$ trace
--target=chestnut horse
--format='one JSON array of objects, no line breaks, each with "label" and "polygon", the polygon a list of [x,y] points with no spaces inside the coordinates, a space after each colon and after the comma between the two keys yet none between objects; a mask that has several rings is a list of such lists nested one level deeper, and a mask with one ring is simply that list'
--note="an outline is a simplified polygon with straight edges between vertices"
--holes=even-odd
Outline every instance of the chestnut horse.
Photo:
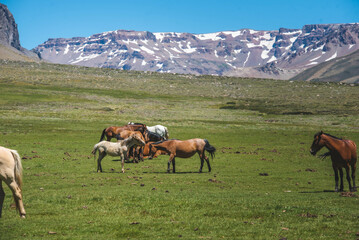
[{"label": "chestnut horse", "polygon": [[[126,160],[130,158],[132,155],[133,159],[133,163],[134,162],[143,161],[143,146],[140,146],[134,145],[127,151],[127,155],[125,156]],[[135,135],[143,141],[146,142],[144,137],[142,133],[139,131],[122,130],[118,135],[117,133],[116,137],[117,141],[126,139],[131,136],[134,135]],[[139,150],[138,151],[135,149],[139,148]],[[137,157],[137,161],[136,160]]]},{"label": "chestnut horse", "polygon": [[187,158],[192,157],[197,152],[201,160],[201,164],[199,172],[203,172],[202,171],[204,160],[206,160],[209,172],[211,172],[211,169],[208,157],[205,156],[205,151],[209,152],[213,159],[215,151],[216,151],[215,147],[211,146],[208,141],[209,140],[196,138],[197,139],[191,139],[183,141],[174,139],[175,140],[167,140],[154,143],[150,144],[150,152],[152,153],[151,158],[154,155],[151,150],[152,146],[159,150],[166,152],[170,157],[168,163],[168,167],[167,171],[170,172],[170,165],[172,161],[173,173],[175,173],[175,157],[183,158]]},{"label": "chestnut horse", "polygon": [[17,151],[1,147],[0,146],[0,219],[2,214],[2,209],[5,196],[4,191],[2,187],[2,180],[6,183],[12,191],[16,207],[19,211],[21,218],[25,218],[26,213],[24,207],[22,197],[22,166],[20,157]]},{"label": "chestnut horse", "polygon": [[[330,151],[322,155],[324,157],[331,155],[332,165],[335,175],[335,191],[338,192],[338,183],[339,179],[338,174],[338,169],[339,171],[341,183],[340,186],[340,191],[343,191],[343,172],[342,168],[345,168],[346,172],[346,177],[349,184],[349,190],[352,192],[357,190],[355,182],[355,176],[357,157],[356,149],[356,145],[354,141],[342,139],[323,132],[321,131],[314,135],[314,139],[312,145],[310,149],[310,154],[315,155],[321,148],[325,147]],[[353,184],[352,188],[349,170],[351,166],[351,173]]]},{"label": "chestnut horse", "polygon": [[106,141],[111,141],[111,139],[116,137],[120,132],[126,130],[135,131],[139,131],[143,134],[146,129],[146,125],[142,124],[137,124],[135,125],[127,125],[120,127],[115,126],[111,126],[107,128],[104,129],[100,138],[99,142],[103,140],[106,135]]},{"label": "chestnut horse", "polygon": [[147,158],[149,159],[156,158],[160,155],[166,155],[167,153],[165,151],[157,149],[154,145],[151,146],[151,150],[150,147],[150,145],[156,142],[151,141],[153,142],[147,142],[143,148],[143,158]]}]

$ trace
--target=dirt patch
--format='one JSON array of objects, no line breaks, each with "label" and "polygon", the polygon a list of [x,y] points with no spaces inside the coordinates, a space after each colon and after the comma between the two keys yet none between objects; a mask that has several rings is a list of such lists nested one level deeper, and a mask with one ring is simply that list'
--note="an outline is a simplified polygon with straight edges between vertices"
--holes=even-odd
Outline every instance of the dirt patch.
[{"label": "dirt patch", "polygon": [[341,194],[340,192],[340,196],[345,197],[352,197],[357,198],[358,197],[355,193],[349,192],[342,192]]},{"label": "dirt patch", "polygon": [[308,212],[307,213],[303,213],[298,216],[309,218],[317,218],[318,216],[319,215],[312,214]]}]

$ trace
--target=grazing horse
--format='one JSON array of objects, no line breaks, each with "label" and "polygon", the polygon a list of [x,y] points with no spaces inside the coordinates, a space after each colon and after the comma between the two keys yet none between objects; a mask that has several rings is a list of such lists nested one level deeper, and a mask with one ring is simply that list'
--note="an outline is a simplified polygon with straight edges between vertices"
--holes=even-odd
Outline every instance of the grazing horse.
[{"label": "grazing horse", "polygon": [[120,156],[122,163],[122,171],[124,174],[124,157],[127,153],[127,152],[132,146],[137,145],[145,145],[145,142],[140,138],[136,135],[134,134],[124,140],[120,140],[116,142],[102,141],[96,144],[93,149],[92,153],[92,155],[93,153],[95,158],[97,149],[99,152],[99,156],[97,162],[97,172],[102,172],[101,160],[107,155],[114,156]]},{"label": "grazing horse", "polygon": [[[168,163],[168,167],[167,171],[170,172],[170,167],[171,161],[173,166],[173,173],[175,173],[175,157],[183,158],[187,158],[192,157],[197,152],[201,160],[201,164],[199,172],[203,172],[202,171],[204,160],[206,160],[209,172],[211,172],[211,169],[208,157],[205,156],[205,151],[209,152],[213,159],[215,151],[216,151],[215,147],[211,146],[208,141],[209,140],[196,138],[197,139],[191,139],[183,141],[179,140],[168,140],[162,141],[155,143],[150,144],[150,153],[153,145],[157,149],[166,152],[170,157]],[[153,154],[150,156],[153,157]]]},{"label": "grazing horse", "polygon": [[143,157],[144,158],[148,158],[150,159],[158,157],[160,155],[166,155],[167,153],[165,151],[157,149],[154,145],[151,146],[151,150],[150,147],[150,145],[156,142],[151,141],[153,142],[147,142],[143,148],[143,153],[142,151]]},{"label": "grazing horse", "polygon": [[[312,145],[310,149],[310,154],[315,155],[321,148],[325,147],[330,151],[322,155],[322,157],[331,156],[332,164],[333,169],[335,174],[335,191],[338,192],[338,183],[339,179],[338,174],[338,170],[339,170],[341,182],[340,187],[340,191],[343,191],[343,173],[342,168],[345,168],[346,172],[346,177],[349,184],[349,190],[353,192],[357,190],[355,182],[355,175],[357,158],[356,145],[354,141],[341,139],[321,131],[314,135],[314,139]],[[349,169],[351,166],[351,173],[353,184],[352,188],[350,177]]]},{"label": "grazing horse", "polygon": [[[160,125],[156,125],[154,126],[147,126],[147,130],[151,132],[156,133],[158,134],[166,140],[169,139],[169,135],[167,127]],[[129,122],[128,125],[131,125],[142,124],[140,123]]]},{"label": "grazing horse", "polygon": [[111,141],[111,139],[116,137],[120,132],[125,130],[136,131],[140,131],[142,134],[145,130],[146,132],[146,125],[142,124],[132,124],[130,125],[126,125],[121,127],[111,126],[107,128],[104,129],[100,138],[99,142],[103,140],[106,135],[106,141]]},{"label": "grazing horse", "polygon": [[23,203],[22,196],[22,165],[20,157],[17,151],[1,147],[0,146],[0,219],[2,214],[2,209],[5,196],[4,191],[2,187],[2,180],[6,183],[12,191],[15,203],[18,210],[21,218],[25,218],[26,214]]}]

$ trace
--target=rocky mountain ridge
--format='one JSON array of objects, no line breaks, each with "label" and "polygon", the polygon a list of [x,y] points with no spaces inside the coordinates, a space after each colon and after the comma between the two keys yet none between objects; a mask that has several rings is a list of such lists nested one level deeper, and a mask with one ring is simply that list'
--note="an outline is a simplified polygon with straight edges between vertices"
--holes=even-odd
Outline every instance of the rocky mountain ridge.
[{"label": "rocky mountain ridge", "polygon": [[6,5],[0,3],[0,59],[8,59],[13,60],[28,61],[39,60],[38,55],[22,47],[21,47],[17,25],[13,16],[8,9]]},{"label": "rocky mountain ridge", "polygon": [[128,70],[151,71],[187,74],[208,74],[234,76],[242,76],[246,74],[252,77],[265,77],[283,79],[288,79],[303,70],[334,58],[349,54],[359,48],[359,24],[326,24],[306,25],[301,29],[288,29],[282,28],[277,31],[258,31],[249,29],[203,34],[179,33],[172,32],[164,33],[153,33],[146,31],[137,31],[119,30],[95,34],[89,37],[76,37],[68,39],[62,38],[50,39],[34,49],[44,59],[54,63],[71,64],[93,67],[118,68]]}]

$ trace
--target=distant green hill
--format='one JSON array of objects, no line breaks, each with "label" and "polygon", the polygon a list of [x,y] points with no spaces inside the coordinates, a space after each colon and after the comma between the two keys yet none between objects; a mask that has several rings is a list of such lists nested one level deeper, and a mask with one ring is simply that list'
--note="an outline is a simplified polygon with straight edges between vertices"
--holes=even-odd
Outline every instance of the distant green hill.
[{"label": "distant green hill", "polygon": [[355,83],[359,83],[359,50],[353,53],[346,56],[334,59],[327,62],[324,62],[312,68],[306,70],[291,79],[292,80],[310,81],[327,82],[332,82]]}]

